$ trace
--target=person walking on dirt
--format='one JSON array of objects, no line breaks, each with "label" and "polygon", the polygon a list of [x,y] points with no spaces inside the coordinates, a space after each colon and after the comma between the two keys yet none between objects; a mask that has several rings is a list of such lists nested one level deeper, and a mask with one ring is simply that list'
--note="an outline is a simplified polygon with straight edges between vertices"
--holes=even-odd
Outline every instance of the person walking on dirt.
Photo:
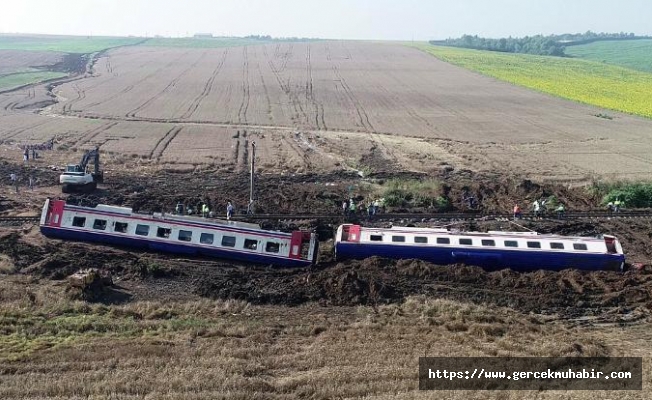
[{"label": "person walking on dirt", "polygon": [[28,182],[29,188],[29,189],[33,191],[34,189],[34,181],[33,176],[30,175],[29,178]]},{"label": "person walking on dirt", "polygon": [[517,202],[515,205],[513,210],[514,220],[522,218],[521,217],[521,209]]},{"label": "person walking on dirt", "polygon": [[17,194],[19,192],[18,183],[18,177],[15,173],[11,173],[13,174],[10,174],[10,179],[12,183],[12,187],[13,185]]},{"label": "person walking on dirt", "polygon": [[342,210],[344,215],[346,216],[348,213],[348,209],[349,207],[347,199],[342,202]]},{"label": "person walking on dirt", "polygon": [[228,201],[227,204],[227,220],[230,220],[233,214],[234,207],[230,201]]},{"label": "person walking on dirt", "polygon": [[558,207],[554,210],[557,212],[557,217],[559,220],[563,219],[565,211],[565,208],[563,204],[561,202]]},{"label": "person walking on dirt", "polygon": [[25,163],[28,163],[29,159],[29,151],[26,147],[25,150],[23,154],[23,159]]},{"label": "person walking on dirt", "polygon": [[208,205],[205,202],[202,206],[202,215],[204,218],[208,215],[210,210],[209,209]]},{"label": "person walking on dirt", "polygon": [[614,212],[618,213],[619,212],[622,205],[621,201],[618,199],[616,199],[613,204],[614,208]]},{"label": "person walking on dirt", "polygon": [[540,217],[540,204],[538,200],[535,200],[533,204],[533,210],[534,218],[537,219]]}]

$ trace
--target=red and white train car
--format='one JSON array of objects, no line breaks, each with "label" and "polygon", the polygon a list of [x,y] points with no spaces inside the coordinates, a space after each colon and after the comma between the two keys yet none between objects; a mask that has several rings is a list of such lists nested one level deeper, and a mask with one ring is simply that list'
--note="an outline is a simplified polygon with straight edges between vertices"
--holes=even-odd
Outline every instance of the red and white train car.
[{"label": "red and white train car", "polygon": [[316,233],[307,231],[297,231],[286,233],[261,229],[258,225],[232,221],[224,221],[156,213],[152,215],[134,213],[131,208],[102,205],[94,207],[85,207],[69,205],[62,200],[51,200],[47,199],[43,208],[40,223],[40,230],[45,236],[62,239],[119,245],[166,252],[233,259],[241,261],[282,266],[306,266],[315,263],[318,251],[318,242]]}]

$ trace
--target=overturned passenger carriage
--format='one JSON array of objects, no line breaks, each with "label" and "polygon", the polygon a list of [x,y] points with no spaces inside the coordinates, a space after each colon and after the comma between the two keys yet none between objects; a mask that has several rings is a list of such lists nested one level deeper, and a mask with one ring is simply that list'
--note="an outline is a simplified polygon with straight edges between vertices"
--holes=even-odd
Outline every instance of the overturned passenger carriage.
[{"label": "overturned passenger carriage", "polygon": [[377,256],[394,259],[419,259],[438,264],[453,264],[460,263],[492,269],[499,268],[508,268],[521,271],[541,269],[558,270],[572,268],[587,270],[623,270],[625,262],[622,246],[616,237],[608,235],[597,237],[583,237],[540,234],[533,232],[506,232],[502,231],[476,232],[463,232],[443,229],[407,227],[374,228],[351,224],[345,224],[338,228],[335,239],[336,259],[361,259],[373,256]]},{"label": "overturned passenger carriage", "polygon": [[131,208],[102,205],[94,207],[84,207],[71,205],[62,200],[47,200],[44,205],[40,221],[40,230],[47,237],[119,245],[165,252],[223,258],[256,263],[283,266],[306,266],[315,263],[318,250],[317,233],[299,230],[289,233],[261,229],[258,225],[232,221],[224,221],[159,213],[153,215],[134,213]]}]

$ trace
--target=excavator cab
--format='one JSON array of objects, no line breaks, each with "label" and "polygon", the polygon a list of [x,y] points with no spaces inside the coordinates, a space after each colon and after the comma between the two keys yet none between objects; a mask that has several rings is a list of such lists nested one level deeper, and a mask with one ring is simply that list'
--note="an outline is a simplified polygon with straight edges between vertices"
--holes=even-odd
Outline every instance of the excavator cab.
[{"label": "excavator cab", "polygon": [[81,173],[85,172],[84,169],[82,169],[80,165],[76,164],[70,164],[66,166],[66,168],[65,172],[68,173]]}]

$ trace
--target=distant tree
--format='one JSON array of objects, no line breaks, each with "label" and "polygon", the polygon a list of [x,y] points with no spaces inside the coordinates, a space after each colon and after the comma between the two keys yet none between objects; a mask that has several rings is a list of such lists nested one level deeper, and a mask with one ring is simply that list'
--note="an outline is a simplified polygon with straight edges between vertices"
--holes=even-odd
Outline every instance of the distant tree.
[{"label": "distant tree", "polygon": [[648,38],[648,36],[637,36],[633,33],[627,33],[623,32],[610,34],[606,33],[595,33],[589,30],[582,34],[567,34],[543,36],[542,35],[528,36],[521,38],[512,38],[512,37],[496,39],[483,38],[476,35],[464,35],[460,38],[456,39],[451,38],[441,41],[431,41],[431,44],[457,47],[504,52],[557,56],[561,57],[565,56],[565,47],[570,45],[583,44],[601,40],[626,40]]}]

